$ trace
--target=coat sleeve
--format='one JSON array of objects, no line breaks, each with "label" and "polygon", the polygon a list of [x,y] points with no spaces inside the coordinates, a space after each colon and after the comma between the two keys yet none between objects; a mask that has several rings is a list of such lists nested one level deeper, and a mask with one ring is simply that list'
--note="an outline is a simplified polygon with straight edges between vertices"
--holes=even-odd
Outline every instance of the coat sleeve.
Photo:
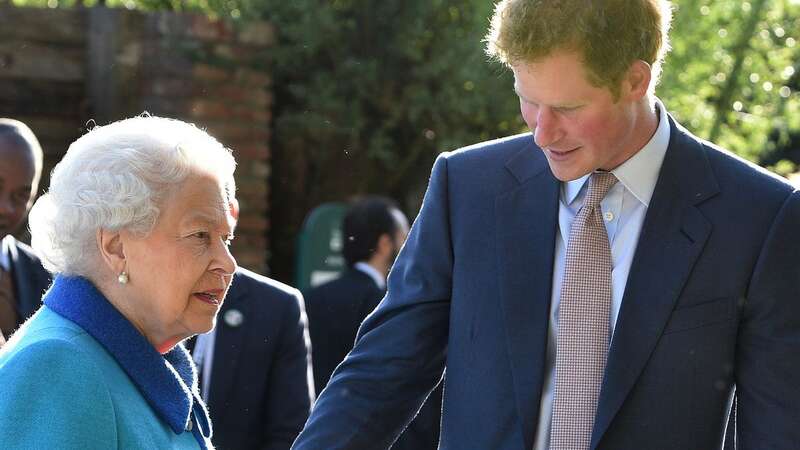
[{"label": "coat sleeve", "polygon": [[298,291],[291,295],[287,295],[286,307],[282,310],[281,331],[269,377],[267,393],[266,421],[264,425],[263,450],[287,450],[299,433],[308,417],[314,395],[313,376],[311,365],[311,349],[303,298]]},{"label": "coat sleeve", "polygon": [[61,450],[107,450],[117,448],[117,437],[113,405],[101,371],[83,351],[74,344],[63,340],[43,340],[21,348],[7,358],[0,369],[0,440],[3,448],[24,449],[36,449],[57,448]]},{"label": "coat sleeve", "polygon": [[435,162],[421,210],[390,273],[386,297],[361,326],[353,349],[332,375],[331,379],[315,405],[310,418],[293,448],[300,450],[325,449],[371,450],[388,448],[397,438],[442,376],[448,337],[453,256],[448,209],[448,179],[446,154]]},{"label": "coat sleeve", "polygon": [[760,255],[743,307],[737,345],[737,356],[735,368],[737,403],[736,427],[737,435],[737,449],[795,448],[800,440],[800,386],[798,379],[800,369],[800,268],[800,194],[796,192],[789,197],[776,217]]}]

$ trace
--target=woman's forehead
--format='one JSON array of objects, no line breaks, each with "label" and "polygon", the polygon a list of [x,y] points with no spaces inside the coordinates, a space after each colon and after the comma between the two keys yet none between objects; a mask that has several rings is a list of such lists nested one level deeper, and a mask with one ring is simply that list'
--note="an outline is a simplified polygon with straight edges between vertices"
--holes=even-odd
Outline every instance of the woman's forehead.
[{"label": "woman's forehead", "polygon": [[211,176],[190,176],[182,184],[167,200],[162,208],[167,215],[171,210],[181,225],[197,224],[208,225],[216,227],[225,227],[229,224],[230,206],[224,188],[216,178]]}]

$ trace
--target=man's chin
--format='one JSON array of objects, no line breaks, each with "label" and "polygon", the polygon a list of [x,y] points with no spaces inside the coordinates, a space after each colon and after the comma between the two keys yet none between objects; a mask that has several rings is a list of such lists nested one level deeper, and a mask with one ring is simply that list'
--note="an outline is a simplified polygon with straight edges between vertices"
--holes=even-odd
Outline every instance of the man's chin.
[{"label": "man's chin", "polygon": [[585,172],[575,168],[571,168],[567,169],[550,163],[551,172],[555,178],[562,182],[568,182],[576,180],[584,176],[590,172]]}]

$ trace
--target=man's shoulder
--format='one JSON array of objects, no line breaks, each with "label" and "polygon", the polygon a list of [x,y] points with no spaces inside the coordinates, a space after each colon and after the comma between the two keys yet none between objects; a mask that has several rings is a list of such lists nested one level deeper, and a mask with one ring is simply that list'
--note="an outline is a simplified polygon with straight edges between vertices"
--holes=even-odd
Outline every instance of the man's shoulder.
[{"label": "man's shoulder", "polygon": [[784,197],[794,190],[788,180],[738,155],[727,149],[706,140],[690,135],[702,148],[717,181],[723,191],[730,190],[743,191],[760,195],[776,195],[780,197]]},{"label": "man's shoulder", "polygon": [[246,295],[263,301],[272,302],[291,302],[296,303],[297,299],[302,297],[299,290],[286,284],[262,275],[256,273],[247,269],[239,267],[236,272],[230,289],[229,294]]},{"label": "man's shoulder", "polygon": [[482,164],[492,163],[502,165],[519,152],[527,147],[536,148],[533,139],[531,132],[518,134],[473,144],[450,152],[443,153],[442,157],[448,159],[449,161]]},{"label": "man's shoulder", "polygon": [[375,282],[366,274],[356,269],[350,268],[345,271],[338,277],[317,286],[308,291],[308,296],[318,293],[322,293],[335,291],[359,289],[365,289],[371,287],[378,291],[377,285],[375,287]]},{"label": "man's shoulder", "polygon": [[368,295],[383,296],[382,291],[376,286],[374,281],[369,276],[358,270],[351,268],[342,273],[339,277],[322,284],[311,289],[303,294],[309,307],[316,302],[323,302],[327,303],[335,301],[340,298],[351,300],[360,298]]},{"label": "man's shoulder", "polygon": [[9,235],[3,238],[4,244],[9,246],[9,248],[13,247],[11,253],[12,261],[17,262],[14,260],[23,260],[31,264],[41,266],[41,262],[40,259],[33,248]]},{"label": "man's shoulder", "polygon": [[531,132],[479,143],[450,152],[442,153],[437,160],[432,171],[432,177],[440,181],[447,180],[450,192],[474,200],[481,195],[493,196],[517,186],[518,182],[549,169],[545,156],[535,144]]}]

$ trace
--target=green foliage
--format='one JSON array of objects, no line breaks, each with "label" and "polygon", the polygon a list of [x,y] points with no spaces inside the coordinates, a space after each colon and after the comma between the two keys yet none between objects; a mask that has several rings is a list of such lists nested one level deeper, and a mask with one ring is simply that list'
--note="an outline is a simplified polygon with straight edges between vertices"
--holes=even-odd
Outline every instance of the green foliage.
[{"label": "green foliage", "polygon": [[800,0],[754,0],[750,2],[727,0],[679,0],[672,34],[673,50],[667,60],[661,85],[657,91],[668,107],[682,123],[699,135],[754,161],[761,161],[779,147],[787,145],[791,134],[798,134],[800,96],[797,92],[800,52]]},{"label": "green foliage", "polygon": [[264,18],[280,25],[280,45],[276,48],[274,59],[280,112],[277,116],[276,129],[278,136],[301,135],[306,142],[303,148],[309,152],[308,163],[321,168],[346,153],[348,159],[365,158],[374,164],[374,177],[361,183],[360,188],[369,191],[399,192],[408,184],[409,170],[418,170],[421,162],[429,163],[436,153],[487,138],[506,134],[521,127],[508,73],[485,63],[480,42],[491,7],[488,3],[439,0],[334,1],[326,2],[307,0],[289,2],[268,0],[263,3]]},{"label": "green foliage", "polygon": [[[494,2],[473,0],[108,0],[108,5],[153,10],[201,11],[212,16],[238,20],[266,20],[276,25],[278,41],[267,62],[273,76],[275,94],[272,191],[273,249],[278,263],[293,252],[291,241],[305,213],[322,201],[342,199],[355,192],[385,193],[403,201],[410,214],[418,206],[434,155],[463,145],[524,131],[509,71],[485,60],[482,42]],[[776,152],[800,134],[800,0],[676,0],[671,52],[666,61],[657,93],[677,119],[693,132],[754,161],[771,164],[771,169],[784,173],[795,167]],[[76,0],[11,0],[17,4],[57,7],[73,5]],[[84,0],[89,6],[98,0]]]},{"label": "green foliage", "polygon": [[[377,165],[376,180],[364,182],[361,187],[397,191],[407,169],[419,170],[419,163],[444,150],[522,130],[508,72],[485,61],[481,42],[493,4],[484,0],[384,0],[106,0],[109,6],[154,10],[199,11],[212,16],[242,20],[265,19],[277,25],[280,41],[271,59],[278,99],[277,131],[304,140],[311,163],[321,166],[344,153],[350,158],[366,158]],[[757,162],[786,144],[800,128],[800,82],[800,0],[676,0],[672,45],[657,92],[677,118],[694,132]],[[12,0],[13,4],[46,7],[74,6],[79,0]],[[83,0],[85,6],[96,4],[98,0]]]}]

